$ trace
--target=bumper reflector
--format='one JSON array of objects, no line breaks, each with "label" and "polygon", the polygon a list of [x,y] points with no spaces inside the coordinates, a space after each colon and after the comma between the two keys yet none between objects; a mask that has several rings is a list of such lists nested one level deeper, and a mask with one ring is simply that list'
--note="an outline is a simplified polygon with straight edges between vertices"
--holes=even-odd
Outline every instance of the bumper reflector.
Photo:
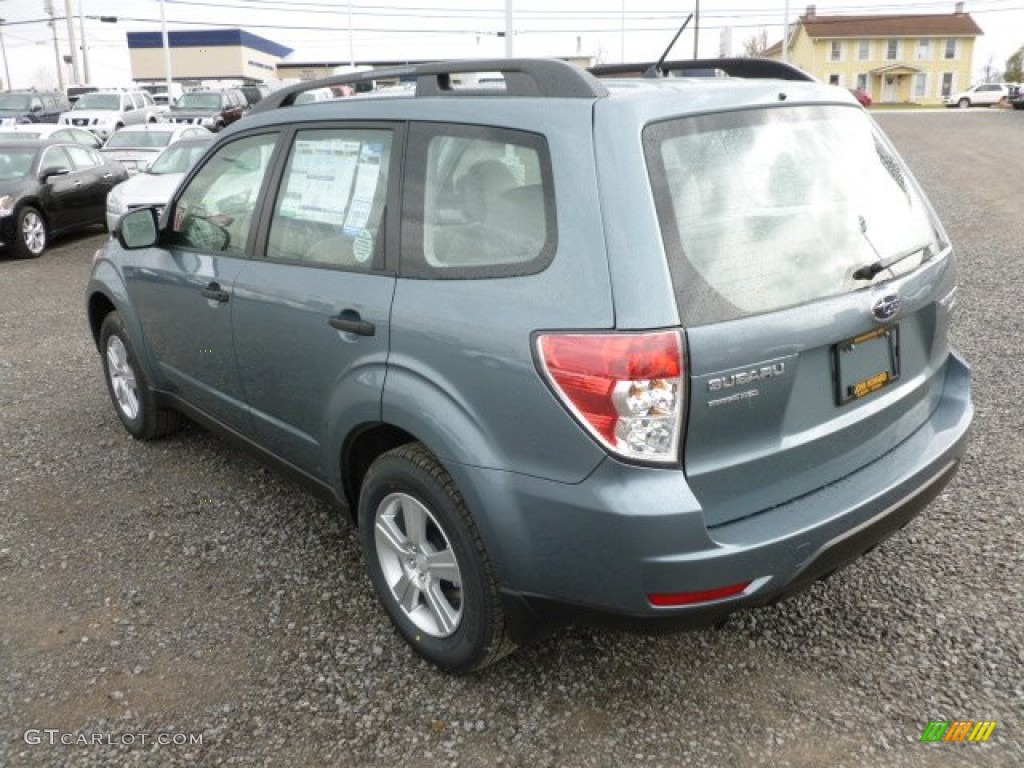
[{"label": "bumper reflector", "polygon": [[743,593],[753,582],[747,581],[741,583],[713,589],[701,591],[678,593],[660,593],[648,594],[647,597],[652,606],[665,607],[688,605],[713,601],[737,595]]}]

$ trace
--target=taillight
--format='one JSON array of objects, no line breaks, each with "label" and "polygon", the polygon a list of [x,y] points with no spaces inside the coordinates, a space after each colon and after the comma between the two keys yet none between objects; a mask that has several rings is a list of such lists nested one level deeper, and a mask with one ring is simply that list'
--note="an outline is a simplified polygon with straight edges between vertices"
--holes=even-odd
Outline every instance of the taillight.
[{"label": "taillight", "polygon": [[538,337],[539,356],[544,372],[564,404],[607,449],[623,457],[665,463],[678,462],[680,432],[685,396],[681,335],[676,330],[644,333],[588,334],[543,334]]}]

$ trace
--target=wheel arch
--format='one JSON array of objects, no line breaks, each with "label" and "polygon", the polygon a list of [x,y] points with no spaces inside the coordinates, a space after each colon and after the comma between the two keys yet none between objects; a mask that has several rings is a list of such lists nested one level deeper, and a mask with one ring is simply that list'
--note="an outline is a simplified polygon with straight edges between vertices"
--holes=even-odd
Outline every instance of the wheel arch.
[{"label": "wheel arch", "polygon": [[32,207],[41,216],[48,234],[51,230],[51,222],[49,217],[42,204],[41,200],[36,196],[27,196],[17,202],[15,213],[15,221],[17,221],[25,207]]},{"label": "wheel arch", "polygon": [[380,422],[373,424],[366,424],[351,433],[343,446],[341,458],[341,483],[343,496],[348,506],[348,512],[353,523],[358,522],[358,500],[363,481],[369,468],[378,457],[386,452],[402,445],[418,441],[417,437],[409,432],[392,424]]},{"label": "wheel arch", "polygon": [[99,347],[100,335],[100,330],[104,320],[109,313],[117,311],[117,307],[111,298],[101,291],[94,291],[89,296],[87,302],[87,313],[90,330],[95,344]]}]

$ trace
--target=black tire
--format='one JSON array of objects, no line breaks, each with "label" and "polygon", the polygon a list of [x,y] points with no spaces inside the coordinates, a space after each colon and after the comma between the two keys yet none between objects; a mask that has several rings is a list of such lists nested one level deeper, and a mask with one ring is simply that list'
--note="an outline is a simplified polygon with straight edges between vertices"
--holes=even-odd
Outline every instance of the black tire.
[{"label": "black tire", "polygon": [[961,98],[958,102],[958,107],[963,109],[970,108],[971,104],[968,98]]},{"label": "black tire", "polygon": [[174,411],[158,407],[155,396],[135,353],[132,343],[117,312],[111,312],[104,318],[100,333],[100,347],[105,381],[116,413],[127,431],[137,440],[150,440],[170,434],[180,426],[180,416]]},{"label": "black tire", "polygon": [[48,235],[46,222],[39,210],[32,206],[26,205],[18,212],[15,239],[13,246],[14,255],[19,258],[38,258],[43,254],[48,244]]},{"label": "black tire", "polygon": [[[507,635],[497,580],[472,517],[452,478],[429,451],[417,442],[391,450],[377,458],[368,470],[361,489],[358,506],[360,533],[369,574],[379,600],[402,636],[423,658],[451,673],[469,673],[494,663],[516,648]],[[421,509],[426,511],[421,536],[406,537],[403,550],[385,531],[398,534],[399,544],[408,511]],[[458,574],[458,585],[432,571],[427,556],[453,559],[455,566],[443,572]],[[446,628],[437,619],[444,612],[433,609],[439,599],[458,612],[458,619]],[[404,586],[412,611],[403,607],[395,593]]]}]

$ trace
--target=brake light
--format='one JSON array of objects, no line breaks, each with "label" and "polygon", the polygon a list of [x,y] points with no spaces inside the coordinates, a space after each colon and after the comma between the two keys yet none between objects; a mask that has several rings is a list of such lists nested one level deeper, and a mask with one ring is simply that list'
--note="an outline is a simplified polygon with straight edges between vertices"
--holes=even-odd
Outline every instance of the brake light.
[{"label": "brake light", "polygon": [[538,337],[539,355],[545,374],[564,404],[602,445],[614,453],[627,458],[667,463],[678,461],[682,411],[685,399],[681,335],[673,330],[646,333],[588,334],[544,334]]}]

